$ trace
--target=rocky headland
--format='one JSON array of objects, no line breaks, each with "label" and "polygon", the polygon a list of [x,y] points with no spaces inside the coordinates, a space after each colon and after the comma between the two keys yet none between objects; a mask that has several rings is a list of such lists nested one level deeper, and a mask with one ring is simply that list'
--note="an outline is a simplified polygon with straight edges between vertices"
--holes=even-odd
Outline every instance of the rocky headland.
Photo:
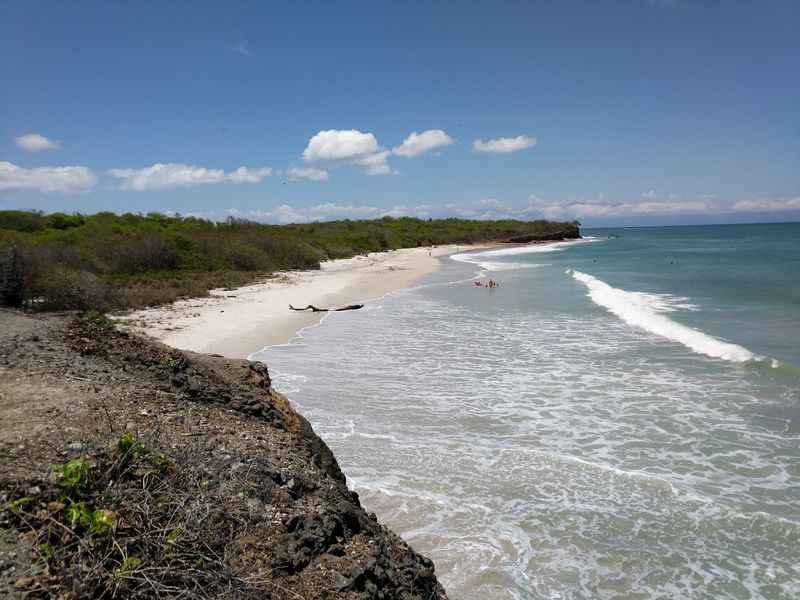
[{"label": "rocky headland", "polygon": [[434,566],[364,510],[327,446],[285,398],[272,388],[266,364],[179,351],[115,327],[102,316],[49,315],[33,316],[13,311],[0,312],[0,596],[11,598],[213,598],[444,599],[447,595],[435,576]]}]

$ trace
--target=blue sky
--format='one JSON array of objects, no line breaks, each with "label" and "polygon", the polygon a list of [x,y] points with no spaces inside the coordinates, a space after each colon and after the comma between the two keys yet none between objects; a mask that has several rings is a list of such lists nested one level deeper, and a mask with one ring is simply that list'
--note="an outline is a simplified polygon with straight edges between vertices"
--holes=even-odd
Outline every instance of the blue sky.
[{"label": "blue sky", "polygon": [[0,4],[0,79],[0,209],[27,208],[48,211],[173,211],[222,219],[230,214],[274,222],[398,214],[433,216],[577,218],[588,225],[800,220],[800,5],[796,2],[738,2],[671,0],[596,2],[209,3],[193,2],[25,2]]}]

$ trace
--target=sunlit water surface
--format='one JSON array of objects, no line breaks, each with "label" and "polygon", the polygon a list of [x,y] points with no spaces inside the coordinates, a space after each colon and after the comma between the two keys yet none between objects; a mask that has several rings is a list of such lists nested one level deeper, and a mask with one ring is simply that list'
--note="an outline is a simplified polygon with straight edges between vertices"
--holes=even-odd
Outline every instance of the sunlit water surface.
[{"label": "sunlit water surface", "polygon": [[[277,387],[287,393],[331,447],[364,506],[434,561],[440,578],[453,599],[532,598],[800,598],[800,412],[798,405],[800,350],[800,226],[794,225],[640,229],[589,232],[595,240],[552,247],[455,256],[445,260],[442,270],[416,287],[369,302],[365,310],[330,314],[320,326],[307,329],[288,345],[269,348],[253,357],[268,362]],[[503,286],[492,291],[474,286],[473,277],[499,279]]]}]

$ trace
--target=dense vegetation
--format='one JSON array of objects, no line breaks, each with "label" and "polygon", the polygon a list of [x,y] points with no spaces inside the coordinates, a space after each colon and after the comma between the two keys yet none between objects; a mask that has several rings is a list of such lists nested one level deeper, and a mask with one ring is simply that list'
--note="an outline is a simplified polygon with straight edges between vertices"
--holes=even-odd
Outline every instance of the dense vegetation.
[{"label": "dense vegetation", "polygon": [[576,237],[578,222],[522,221],[481,221],[457,219],[428,220],[386,217],[368,221],[340,221],[282,225],[266,225],[232,218],[223,223],[178,216],[101,213],[93,215],[46,214],[23,211],[0,211],[0,303],[17,306],[26,305],[41,308],[114,309],[133,308],[168,302],[180,297],[204,295],[211,288],[241,285],[280,270],[317,269],[322,260],[398,248],[507,239],[520,235]]}]

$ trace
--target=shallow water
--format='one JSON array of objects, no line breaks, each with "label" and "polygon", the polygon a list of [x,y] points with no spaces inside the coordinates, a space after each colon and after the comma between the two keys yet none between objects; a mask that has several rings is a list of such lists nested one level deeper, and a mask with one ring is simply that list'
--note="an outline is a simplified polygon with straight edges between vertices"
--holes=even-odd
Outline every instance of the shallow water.
[{"label": "shallow water", "polygon": [[[436,563],[439,575],[452,598],[800,598],[800,437],[798,402],[800,353],[799,225],[643,229],[588,232],[597,239],[580,243],[457,256],[419,286],[370,302],[363,311],[333,313],[288,345],[270,348],[255,357],[268,362],[277,387],[286,392],[330,445],[365,506]],[[471,277],[499,278],[503,287],[493,290],[474,287]]]}]

